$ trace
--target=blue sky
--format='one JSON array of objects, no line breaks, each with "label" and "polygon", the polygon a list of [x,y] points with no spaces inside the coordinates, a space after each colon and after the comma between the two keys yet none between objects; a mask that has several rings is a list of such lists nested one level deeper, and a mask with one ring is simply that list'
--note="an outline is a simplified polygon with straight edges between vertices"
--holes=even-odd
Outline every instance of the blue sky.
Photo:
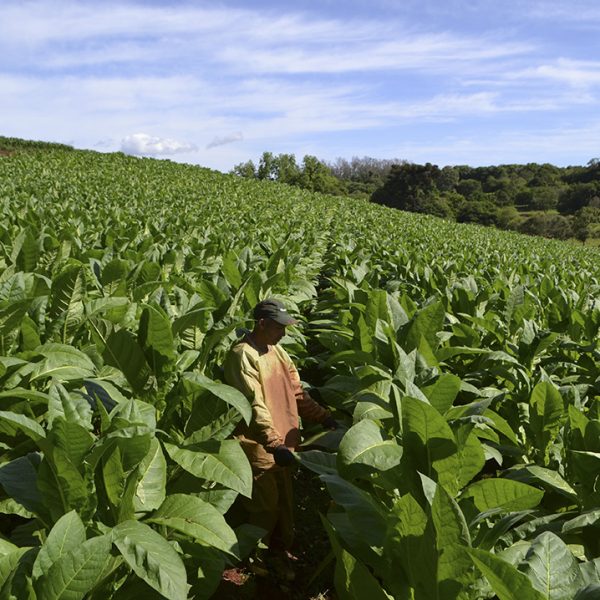
[{"label": "blue sky", "polygon": [[327,160],[357,156],[403,159],[420,163],[486,165],[506,163],[547,162],[559,165],[583,164],[600,155],[600,4],[595,0],[552,1],[424,0],[331,0],[187,2],[141,1],[99,2],[0,0],[0,135],[65,142],[100,151],[122,151],[204,165],[225,171],[247,159],[257,160],[263,151],[311,154]]}]

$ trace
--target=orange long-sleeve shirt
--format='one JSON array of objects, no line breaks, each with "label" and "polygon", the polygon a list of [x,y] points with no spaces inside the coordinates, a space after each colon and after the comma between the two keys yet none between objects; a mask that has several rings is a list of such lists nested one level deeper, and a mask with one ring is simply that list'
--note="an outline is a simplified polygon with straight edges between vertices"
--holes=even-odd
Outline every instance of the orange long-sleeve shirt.
[{"label": "orange long-sleeve shirt", "polygon": [[252,420],[249,426],[242,425],[236,430],[236,434],[254,469],[260,471],[276,468],[272,452],[280,445],[284,445],[294,450],[300,442],[299,417],[314,422],[321,422],[329,415],[328,411],[317,403],[303,390],[298,373],[289,355],[278,345],[268,347],[268,351],[262,354],[247,341],[243,340],[231,349],[226,358],[224,366],[225,381],[242,392],[252,403]]}]

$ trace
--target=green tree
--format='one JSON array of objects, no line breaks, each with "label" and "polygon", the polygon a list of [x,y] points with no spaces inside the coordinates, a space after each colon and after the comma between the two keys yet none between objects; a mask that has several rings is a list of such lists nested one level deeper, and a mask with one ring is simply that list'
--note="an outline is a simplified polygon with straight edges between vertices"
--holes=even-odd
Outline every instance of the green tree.
[{"label": "green tree", "polygon": [[450,166],[446,166],[441,169],[436,181],[436,185],[439,191],[443,192],[448,191],[454,191],[460,179],[459,171],[455,168]]},{"label": "green tree", "polygon": [[248,178],[252,179],[257,177],[256,168],[253,161],[249,159],[249,161],[237,164],[233,168],[230,173],[241,177]]},{"label": "green tree", "polygon": [[577,183],[568,187],[560,193],[557,207],[560,213],[573,214],[590,203],[596,196],[600,195],[596,184],[591,183]]},{"label": "green tree", "polygon": [[477,223],[483,225],[496,225],[498,216],[498,209],[490,200],[466,200],[459,208],[456,218],[458,222],[469,223]]},{"label": "green tree", "polygon": [[575,213],[573,221],[573,229],[575,237],[584,244],[591,237],[598,233],[600,229],[600,208],[587,206],[580,209]]},{"label": "green tree", "polygon": [[498,189],[493,193],[494,197],[494,203],[499,206],[507,207],[512,205],[513,201],[511,197],[508,192],[504,189]]},{"label": "green tree", "polygon": [[293,185],[297,184],[301,173],[294,154],[279,154],[274,161],[274,168],[277,181],[288,184]]},{"label": "green tree", "polygon": [[573,235],[572,218],[554,214],[537,214],[525,220],[518,228],[521,233],[525,233],[531,235],[536,235],[544,237],[562,239],[570,239]]},{"label": "green tree", "polygon": [[430,163],[423,165],[411,163],[405,163],[393,166],[387,179],[383,186],[374,192],[371,198],[373,202],[412,212],[423,212],[421,205],[425,199],[436,194],[436,182],[440,172],[440,168]]},{"label": "green tree", "polygon": [[277,178],[277,162],[274,156],[271,152],[265,151],[262,155],[259,161],[257,172],[257,178],[263,180],[267,179],[274,180]]},{"label": "green tree", "polygon": [[482,186],[480,182],[474,179],[463,179],[457,184],[456,189],[459,193],[463,195],[468,200],[475,199],[482,196],[483,191]]},{"label": "green tree", "polygon": [[533,210],[540,210],[545,211],[554,209],[557,207],[559,194],[559,189],[555,187],[540,187],[531,189],[532,194],[529,206]]},{"label": "green tree", "polygon": [[312,191],[331,194],[339,194],[342,188],[341,182],[335,178],[328,167],[324,163],[314,156],[310,155],[305,155],[302,162],[301,173],[298,180],[299,187]]},{"label": "green tree", "polygon": [[497,212],[497,216],[496,225],[500,228],[505,229],[516,230],[518,227],[521,219],[517,210],[514,206],[504,206],[506,207],[499,208]]}]

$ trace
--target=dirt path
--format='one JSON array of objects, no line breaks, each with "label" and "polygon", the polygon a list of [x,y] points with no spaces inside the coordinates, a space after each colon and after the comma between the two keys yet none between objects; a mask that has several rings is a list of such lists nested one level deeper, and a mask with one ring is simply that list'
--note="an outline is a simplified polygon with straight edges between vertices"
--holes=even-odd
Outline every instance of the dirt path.
[{"label": "dirt path", "polygon": [[296,578],[293,583],[279,581],[274,577],[259,577],[242,568],[227,572],[217,591],[212,597],[217,600],[252,600],[258,598],[262,600],[335,600],[336,596],[333,591],[333,561],[329,562],[319,574],[315,576],[329,555],[330,547],[318,513],[326,514],[330,501],[329,495],[322,487],[317,477],[303,470],[299,470],[295,472],[294,481],[296,504],[296,541],[292,553],[298,558],[294,563]]}]

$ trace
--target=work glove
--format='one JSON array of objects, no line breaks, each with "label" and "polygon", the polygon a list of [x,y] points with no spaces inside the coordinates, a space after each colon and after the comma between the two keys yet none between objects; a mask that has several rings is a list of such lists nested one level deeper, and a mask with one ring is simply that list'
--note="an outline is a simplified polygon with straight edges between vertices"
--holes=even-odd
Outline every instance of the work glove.
[{"label": "work glove", "polygon": [[278,466],[289,466],[295,463],[296,459],[293,453],[284,445],[280,445],[275,449],[273,453],[275,462]]},{"label": "work glove", "polygon": [[339,425],[339,423],[330,415],[329,414],[321,423],[322,427],[325,429],[334,430],[338,429]]}]

